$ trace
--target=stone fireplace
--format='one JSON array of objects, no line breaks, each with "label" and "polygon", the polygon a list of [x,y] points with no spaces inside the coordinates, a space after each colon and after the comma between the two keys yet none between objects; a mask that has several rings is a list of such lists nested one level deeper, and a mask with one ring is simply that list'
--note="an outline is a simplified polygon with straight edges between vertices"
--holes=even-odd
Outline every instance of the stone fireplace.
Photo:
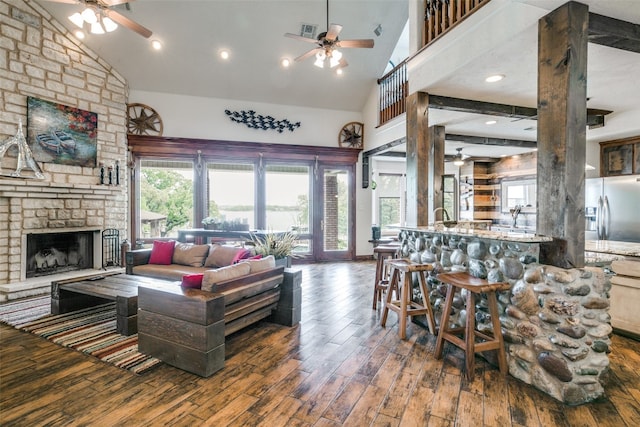
[{"label": "stone fireplace", "polygon": [[[100,165],[127,165],[127,119],[128,85],[126,79],[110,64],[77,40],[66,28],[35,2],[14,0],[0,6],[0,22],[10,22],[11,31],[2,31],[3,46],[16,46],[6,51],[6,60],[0,60],[0,72],[2,76],[2,95],[0,99],[0,142],[16,135],[19,123],[28,124],[27,96],[31,96],[97,113],[97,143],[95,164],[82,164],[42,161],[38,162],[45,178],[29,176],[27,167],[21,177],[11,176],[17,167],[18,151],[10,148],[0,160],[0,301],[50,292],[50,281],[101,271],[102,261],[101,232],[108,229],[117,230],[120,238],[127,236],[128,225],[128,170],[123,167],[119,186],[100,185]],[[71,243],[50,240],[36,262],[34,249],[27,248],[29,237],[48,233],[53,235],[76,233],[90,233],[93,243],[81,239]],[[76,266],[76,246],[93,249],[93,255],[82,255],[90,259],[88,267],[70,271],[62,271]],[[39,271],[27,275],[29,257]],[[29,130],[25,125],[25,136],[29,139]],[[66,254],[56,254],[51,247]]]},{"label": "stone fireplace", "polygon": [[[6,221],[5,240],[8,251],[7,262],[0,265],[0,301],[50,292],[50,282],[104,271],[102,234],[105,229],[117,229],[122,239],[126,236],[127,224],[127,195],[125,186],[110,186],[95,184],[58,184],[41,180],[29,180],[0,177],[0,223]],[[107,262],[108,268],[118,267]]]}]

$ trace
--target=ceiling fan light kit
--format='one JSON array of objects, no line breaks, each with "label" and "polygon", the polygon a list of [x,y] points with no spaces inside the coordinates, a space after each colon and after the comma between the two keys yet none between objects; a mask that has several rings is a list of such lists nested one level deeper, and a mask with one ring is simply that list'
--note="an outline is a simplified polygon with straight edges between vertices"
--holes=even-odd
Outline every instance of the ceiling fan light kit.
[{"label": "ceiling fan light kit", "polygon": [[82,13],[77,12],[67,18],[79,28],[84,29],[85,23],[90,25],[90,32],[94,34],[103,34],[106,32],[110,32],[115,31],[118,27],[118,25],[104,13],[99,10],[96,12],[92,6],[88,6]]},{"label": "ceiling fan light kit", "polygon": [[328,68],[334,68],[339,67],[338,69],[348,66],[347,61],[343,59],[343,54],[336,48],[373,48],[374,44],[373,39],[341,40],[337,37],[342,30],[342,26],[338,24],[333,24],[329,25],[329,2],[327,1],[327,30],[321,33],[314,39],[300,35],[291,33],[285,33],[285,37],[287,37],[306,42],[316,44],[317,46],[294,59],[295,62],[299,62],[307,58],[315,55],[314,65],[320,68],[324,68],[328,61]]},{"label": "ceiling fan light kit", "polygon": [[67,18],[79,28],[84,30],[85,24],[89,25],[89,31],[94,34],[102,34],[112,32],[116,30],[119,24],[147,38],[152,35],[152,31],[148,29],[111,8],[118,5],[130,3],[135,0],[44,0],[57,3],[80,4],[85,6],[84,11],[74,13]]}]

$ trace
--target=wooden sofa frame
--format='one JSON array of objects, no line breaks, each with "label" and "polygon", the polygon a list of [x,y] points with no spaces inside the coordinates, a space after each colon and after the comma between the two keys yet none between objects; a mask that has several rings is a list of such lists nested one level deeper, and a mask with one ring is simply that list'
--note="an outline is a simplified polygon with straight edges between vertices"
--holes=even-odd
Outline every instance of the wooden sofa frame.
[{"label": "wooden sofa frame", "polygon": [[206,377],[223,368],[225,357],[225,337],[251,324],[266,318],[270,321],[287,326],[293,326],[300,322],[301,308],[301,271],[278,267],[274,269],[252,274],[217,284],[215,292],[184,288],[175,285],[141,286],[138,292],[138,330],[139,350],[175,367]]}]

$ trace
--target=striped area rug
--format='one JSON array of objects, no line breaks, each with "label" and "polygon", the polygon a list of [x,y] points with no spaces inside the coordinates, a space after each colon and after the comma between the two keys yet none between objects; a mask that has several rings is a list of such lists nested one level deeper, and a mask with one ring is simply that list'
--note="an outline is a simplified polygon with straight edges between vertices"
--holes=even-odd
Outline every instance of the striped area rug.
[{"label": "striped area rug", "polygon": [[50,314],[51,300],[49,296],[41,296],[32,298],[4,303],[0,305],[0,321],[14,327],[19,328],[22,324],[30,322]]},{"label": "striped area rug", "polygon": [[[98,358],[103,361],[136,374],[142,374],[159,365],[162,361],[138,352],[138,335],[124,336],[116,333],[116,321],[115,302],[59,315],[46,315],[37,319],[26,322],[22,320],[9,322],[5,320],[0,311],[0,319],[21,330],[35,334],[62,346],[67,347]],[[48,306],[50,306],[50,298],[46,297]],[[20,316],[13,315],[14,319]]]}]

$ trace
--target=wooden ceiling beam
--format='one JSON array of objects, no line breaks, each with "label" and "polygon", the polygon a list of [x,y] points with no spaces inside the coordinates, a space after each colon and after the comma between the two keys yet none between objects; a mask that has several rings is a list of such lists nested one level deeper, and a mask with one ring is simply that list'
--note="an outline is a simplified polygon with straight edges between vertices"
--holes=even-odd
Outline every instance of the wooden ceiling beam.
[{"label": "wooden ceiling beam", "polygon": [[589,13],[588,36],[588,42],[637,53],[640,53],[640,25],[601,15],[593,13]]},{"label": "wooden ceiling beam", "polygon": [[[506,117],[518,119],[524,119],[537,120],[537,109],[534,108],[471,100],[441,96],[429,94],[429,108],[439,109],[467,113],[488,115]],[[613,112],[609,110],[587,108],[587,124],[591,129],[604,126],[604,116]]]}]

